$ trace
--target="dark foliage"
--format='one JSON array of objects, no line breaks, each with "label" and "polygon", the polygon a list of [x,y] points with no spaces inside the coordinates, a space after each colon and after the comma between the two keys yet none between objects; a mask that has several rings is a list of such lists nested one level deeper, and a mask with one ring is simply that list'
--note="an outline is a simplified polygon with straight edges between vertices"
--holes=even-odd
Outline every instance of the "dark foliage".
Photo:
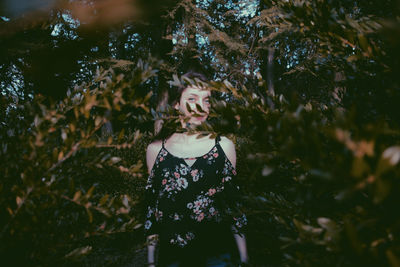
[{"label": "dark foliage", "polygon": [[82,1],[59,1],[49,9],[39,6],[36,11],[28,12],[23,0],[19,10],[5,4],[0,6],[0,113],[0,168],[2,172],[0,183],[0,252],[2,263],[10,266],[142,266],[145,261],[145,246],[143,238],[143,191],[146,180],[145,149],[154,137],[155,122],[164,121],[164,131],[176,127],[176,115],[168,105],[167,92],[183,83],[179,76],[195,65],[210,77],[210,86],[215,92],[210,119],[197,130],[222,133],[235,141],[238,153],[238,172],[250,226],[247,236],[251,265],[259,266],[400,266],[400,216],[397,205],[400,201],[400,148],[398,143],[400,132],[398,105],[400,101],[400,30],[398,1],[297,0],[281,1],[191,1],[138,1],[128,0]]}]

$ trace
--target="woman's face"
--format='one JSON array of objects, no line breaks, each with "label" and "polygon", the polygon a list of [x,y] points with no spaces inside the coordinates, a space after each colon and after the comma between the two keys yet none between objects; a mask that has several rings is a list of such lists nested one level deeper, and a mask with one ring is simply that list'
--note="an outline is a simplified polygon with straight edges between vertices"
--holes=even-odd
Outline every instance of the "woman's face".
[{"label": "woman's face", "polygon": [[[207,119],[209,111],[211,91],[207,89],[203,89],[199,87],[195,86],[189,86],[183,91],[181,95],[180,100],[175,106],[176,109],[180,110],[183,115],[190,118],[188,122],[192,124],[200,124]],[[191,107],[192,113],[187,108],[186,103]],[[197,109],[196,105],[199,105],[203,111]],[[193,116],[194,112],[198,115]]]}]

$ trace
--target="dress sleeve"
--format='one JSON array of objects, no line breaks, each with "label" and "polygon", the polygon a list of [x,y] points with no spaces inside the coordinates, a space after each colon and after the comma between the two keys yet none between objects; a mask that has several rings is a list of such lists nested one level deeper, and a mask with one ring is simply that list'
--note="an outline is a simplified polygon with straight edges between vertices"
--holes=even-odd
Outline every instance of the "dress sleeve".
[{"label": "dress sleeve", "polygon": [[236,178],[237,174],[235,169],[230,161],[226,157],[222,174],[222,180],[224,204],[224,215],[227,216],[226,220],[230,221],[232,226],[235,233],[240,233],[244,230],[247,223],[247,219],[245,213],[241,210],[243,210],[242,198],[239,186],[237,184]]},{"label": "dress sleeve", "polygon": [[158,234],[159,230],[158,222],[160,215],[162,216],[158,210],[158,204],[157,193],[158,191],[155,185],[154,179],[155,177],[155,173],[154,168],[149,175],[145,189],[145,206],[146,210],[145,213],[146,215],[144,227],[146,236],[152,235],[154,234]]}]

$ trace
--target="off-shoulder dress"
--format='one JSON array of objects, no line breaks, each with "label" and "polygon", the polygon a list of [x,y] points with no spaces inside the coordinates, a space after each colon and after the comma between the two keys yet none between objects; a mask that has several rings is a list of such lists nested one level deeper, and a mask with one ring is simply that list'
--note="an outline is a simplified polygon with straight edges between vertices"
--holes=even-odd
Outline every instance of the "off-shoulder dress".
[{"label": "off-shoulder dress", "polygon": [[[242,211],[241,197],[236,180],[236,171],[232,164],[225,154],[219,142],[221,137],[217,136],[215,144],[210,151],[202,156],[193,158],[183,158],[175,156],[166,149],[163,142],[147,181],[146,190],[146,210],[145,235],[158,234],[160,239],[159,260],[159,266],[166,266],[173,262],[178,262],[182,266],[205,266],[208,258],[225,253],[231,253],[232,257],[237,257],[237,251],[232,232],[241,234],[247,224],[246,216]],[[190,166],[185,160],[196,160]]]}]

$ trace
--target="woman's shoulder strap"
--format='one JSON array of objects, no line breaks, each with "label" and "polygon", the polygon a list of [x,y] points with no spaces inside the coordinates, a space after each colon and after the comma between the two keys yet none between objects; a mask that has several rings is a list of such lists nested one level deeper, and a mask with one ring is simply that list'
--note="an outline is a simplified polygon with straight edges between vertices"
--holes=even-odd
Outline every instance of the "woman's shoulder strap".
[{"label": "woman's shoulder strap", "polygon": [[215,139],[215,143],[216,145],[220,143],[219,142],[221,141],[221,139],[220,135],[217,135]]},{"label": "woman's shoulder strap", "polygon": [[165,149],[165,147],[164,147],[166,139],[164,137],[162,140],[162,148]]}]

